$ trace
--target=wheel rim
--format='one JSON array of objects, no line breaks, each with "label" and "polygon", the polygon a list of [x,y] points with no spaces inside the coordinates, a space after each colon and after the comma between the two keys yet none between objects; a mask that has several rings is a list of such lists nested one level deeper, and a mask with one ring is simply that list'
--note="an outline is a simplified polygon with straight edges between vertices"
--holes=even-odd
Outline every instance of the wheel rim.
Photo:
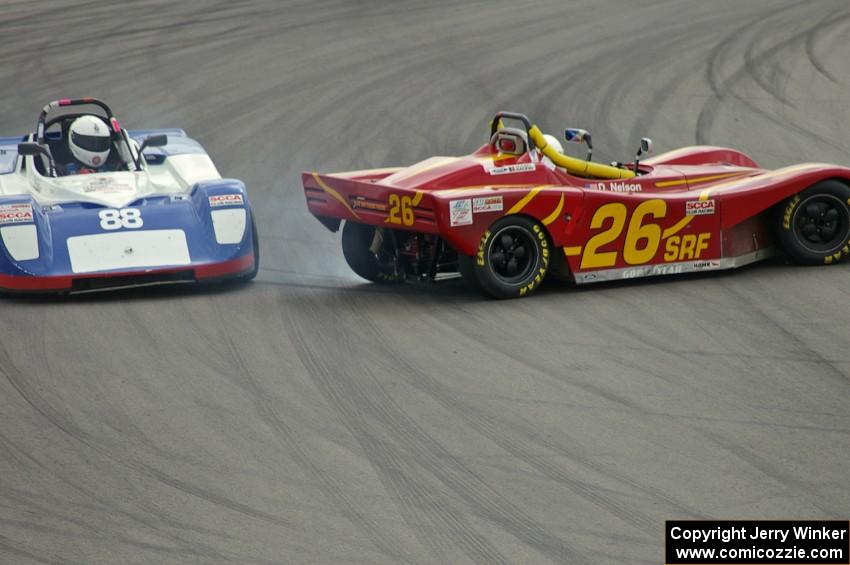
[{"label": "wheel rim", "polygon": [[518,285],[523,283],[529,276],[533,272],[538,259],[538,249],[534,235],[529,230],[519,226],[508,226],[499,230],[492,236],[488,251],[488,262],[494,275],[502,282],[509,285]]},{"label": "wheel rim", "polygon": [[830,253],[844,246],[850,237],[850,213],[842,200],[832,195],[822,194],[809,197],[798,205],[793,217],[794,234],[799,243],[808,250],[818,253]]}]

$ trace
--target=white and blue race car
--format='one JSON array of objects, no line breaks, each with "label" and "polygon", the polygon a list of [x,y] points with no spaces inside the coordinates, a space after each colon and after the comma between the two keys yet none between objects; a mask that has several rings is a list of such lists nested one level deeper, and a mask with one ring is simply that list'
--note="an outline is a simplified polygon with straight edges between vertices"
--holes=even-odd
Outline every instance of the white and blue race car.
[{"label": "white and blue race car", "polygon": [[[222,178],[202,146],[179,129],[125,131],[104,101],[92,98],[54,100],[42,109],[35,134],[0,138],[0,290],[28,292],[81,292],[135,286],[254,278],[260,265],[256,226],[243,182]],[[82,116],[95,116],[108,130],[110,167],[99,170],[80,170],[74,166],[74,156],[69,149],[72,123]]]}]

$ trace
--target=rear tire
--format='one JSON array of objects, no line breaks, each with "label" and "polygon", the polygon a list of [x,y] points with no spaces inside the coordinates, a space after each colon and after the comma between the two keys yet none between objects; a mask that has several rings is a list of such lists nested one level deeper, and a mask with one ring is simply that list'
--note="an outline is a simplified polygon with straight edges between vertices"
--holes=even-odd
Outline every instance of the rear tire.
[{"label": "rear tire", "polygon": [[464,272],[464,276],[473,277],[485,293],[495,298],[504,299],[524,297],[535,291],[543,281],[548,271],[550,260],[550,244],[544,227],[533,219],[523,216],[506,216],[496,221],[482,236],[476,257],[462,257],[468,262],[463,271],[472,271],[469,275]]},{"label": "rear tire", "polygon": [[786,201],[779,218],[779,241],[782,248],[793,261],[805,265],[819,265],[836,263],[850,255],[850,187],[840,182],[830,180],[817,183]]},{"label": "rear tire", "polygon": [[[346,221],[342,233],[342,246],[343,254],[350,268],[359,276],[374,283],[396,283],[404,281],[404,275],[394,273],[394,259],[389,242],[383,240],[377,253],[373,253],[370,249],[375,239],[378,227]],[[381,229],[382,234],[386,231]]]}]

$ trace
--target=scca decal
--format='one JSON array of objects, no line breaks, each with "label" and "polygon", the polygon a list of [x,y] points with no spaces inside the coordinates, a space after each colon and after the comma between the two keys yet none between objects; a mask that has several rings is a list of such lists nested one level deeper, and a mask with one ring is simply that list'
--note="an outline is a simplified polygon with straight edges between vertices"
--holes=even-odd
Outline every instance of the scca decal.
[{"label": "scca decal", "polygon": [[10,204],[0,205],[0,224],[30,223],[34,221],[34,217],[32,205],[27,203],[19,203],[17,204]]},{"label": "scca decal", "polygon": [[623,260],[630,265],[640,265],[648,263],[656,256],[662,240],[666,240],[664,261],[674,261],[686,259],[699,259],[704,251],[709,247],[711,233],[688,234],[681,236],[673,235],[663,238],[663,231],[660,225],[654,221],[665,218],[667,213],[667,205],[664,200],[655,199],[642,202],[636,207],[629,218],[629,212],[625,204],[617,202],[605,204],[597,209],[590,222],[590,230],[601,229],[610,220],[610,225],[589,239],[583,251],[580,269],[593,269],[613,267],[617,263],[619,251],[598,251],[604,246],[616,241],[622,234],[628,220],[622,252]]},{"label": "scca decal", "polygon": [[715,213],[715,201],[713,200],[705,200],[687,201],[685,204],[685,212],[687,216],[702,215],[711,215]]},{"label": "scca decal", "polygon": [[241,205],[244,203],[243,198],[241,194],[225,194],[223,195],[214,195],[209,197],[209,203],[210,207]]}]

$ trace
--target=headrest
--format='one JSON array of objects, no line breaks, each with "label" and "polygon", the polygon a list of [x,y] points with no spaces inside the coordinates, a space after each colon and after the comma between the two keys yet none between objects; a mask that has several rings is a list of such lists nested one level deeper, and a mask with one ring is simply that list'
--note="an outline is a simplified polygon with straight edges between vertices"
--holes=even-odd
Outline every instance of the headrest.
[{"label": "headrest", "polygon": [[490,144],[498,151],[505,154],[514,155],[524,155],[528,150],[528,141],[526,133],[522,130],[517,128],[504,128],[499,130],[491,137]]}]

